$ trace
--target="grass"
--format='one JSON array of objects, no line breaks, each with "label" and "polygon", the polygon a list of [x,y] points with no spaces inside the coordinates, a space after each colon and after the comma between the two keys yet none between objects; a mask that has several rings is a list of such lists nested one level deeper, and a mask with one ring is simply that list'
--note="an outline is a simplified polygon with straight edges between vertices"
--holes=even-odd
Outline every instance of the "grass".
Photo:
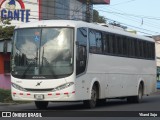
[{"label": "grass", "polygon": [[11,95],[11,91],[10,90],[6,90],[0,89],[0,102],[4,103],[9,102],[13,102]]},{"label": "grass", "polygon": [[11,90],[8,90],[0,89],[0,102],[3,103],[16,103],[14,104],[19,103],[23,103],[21,104],[26,103],[30,103],[27,101],[22,101],[24,102],[18,101],[13,101],[11,95]]}]

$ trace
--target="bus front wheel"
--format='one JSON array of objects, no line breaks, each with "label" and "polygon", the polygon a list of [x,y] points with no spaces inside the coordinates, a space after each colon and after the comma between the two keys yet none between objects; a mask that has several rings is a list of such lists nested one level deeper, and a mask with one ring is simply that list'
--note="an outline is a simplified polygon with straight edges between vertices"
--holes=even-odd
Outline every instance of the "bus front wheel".
[{"label": "bus front wheel", "polygon": [[89,100],[85,100],[84,103],[85,107],[90,108],[92,108],[96,107],[97,99],[98,95],[96,86],[95,85],[92,87],[91,94],[91,99]]},{"label": "bus front wheel", "polygon": [[48,107],[48,101],[35,101],[35,106],[36,104],[37,109],[42,109],[40,110],[45,109]]}]

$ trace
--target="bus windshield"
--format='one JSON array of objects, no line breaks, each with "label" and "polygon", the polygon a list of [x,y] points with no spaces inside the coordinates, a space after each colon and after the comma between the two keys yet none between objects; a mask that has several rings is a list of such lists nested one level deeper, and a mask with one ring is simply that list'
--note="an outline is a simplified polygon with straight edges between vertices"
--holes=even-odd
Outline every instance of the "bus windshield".
[{"label": "bus windshield", "polygon": [[22,28],[24,29],[19,29],[15,30],[14,35],[13,44],[12,57],[11,72],[13,76],[19,78],[23,79],[27,78],[28,79],[47,79],[45,78],[52,79],[56,79],[69,76],[73,71],[73,33],[74,33],[72,28]]}]

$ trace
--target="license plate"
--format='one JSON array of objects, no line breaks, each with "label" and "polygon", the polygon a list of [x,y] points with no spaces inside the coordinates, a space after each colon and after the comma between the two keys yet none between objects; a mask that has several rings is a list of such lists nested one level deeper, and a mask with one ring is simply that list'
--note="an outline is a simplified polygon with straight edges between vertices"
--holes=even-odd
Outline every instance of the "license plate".
[{"label": "license plate", "polygon": [[43,100],[44,99],[44,95],[40,94],[36,94],[35,96],[34,94],[34,98],[38,100]]}]

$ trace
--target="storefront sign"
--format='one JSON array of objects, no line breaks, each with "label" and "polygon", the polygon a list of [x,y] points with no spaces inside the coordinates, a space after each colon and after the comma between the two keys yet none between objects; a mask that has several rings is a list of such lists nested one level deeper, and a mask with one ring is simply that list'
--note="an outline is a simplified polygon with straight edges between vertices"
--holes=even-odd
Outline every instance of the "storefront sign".
[{"label": "storefront sign", "polygon": [[0,15],[1,19],[17,20],[23,22],[29,22],[30,10],[26,9],[25,10],[25,6],[22,0],[0,0]]}]

